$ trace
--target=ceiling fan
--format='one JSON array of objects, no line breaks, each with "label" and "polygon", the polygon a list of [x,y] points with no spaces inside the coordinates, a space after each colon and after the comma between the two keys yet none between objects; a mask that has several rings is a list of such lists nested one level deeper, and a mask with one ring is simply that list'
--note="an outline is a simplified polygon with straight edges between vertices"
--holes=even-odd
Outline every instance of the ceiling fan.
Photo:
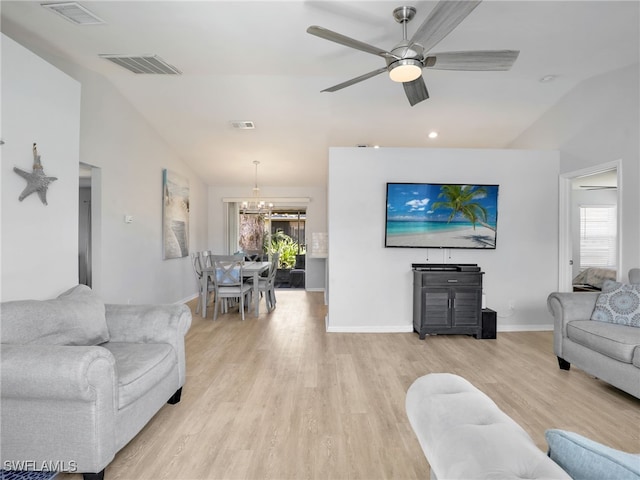
[{"label": "ceiling fan", "polygon": [[407,40],[407,24],[415,17],[416,9],[411,6],[404,6],[394,9],[393,14],[394,19],[403,26],[403,39],[390,50],[379,48],[318,26],[311,26],[307,29],[308,33],[333,42],[382,57],[386,61],[386,66],[321,91],[334,92],[388,71],[391,80],[402,83],[407,97],[411,106],[430,98],[422,74],[422,68],[446,70],[489,71],[509,70],[517,58],[520,51],[510,50],[489,50],[429,53],[433,47],[445,37],[480,4],[481,0],[466,1],[440,0],[411,38]]}]

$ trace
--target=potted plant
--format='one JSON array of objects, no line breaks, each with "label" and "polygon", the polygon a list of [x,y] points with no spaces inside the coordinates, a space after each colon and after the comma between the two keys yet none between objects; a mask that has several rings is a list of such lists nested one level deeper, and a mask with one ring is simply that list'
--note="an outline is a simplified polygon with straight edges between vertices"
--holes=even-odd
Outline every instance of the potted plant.
[{"label": "potted plant", "polygon": [[280,253],[278,268],[276,275],[276,284],[289,284],[290,271],[295,266],[296,260],[296,256],[301,253],[299,245],[288,235],[281,230],[277,230],[271,237],[271,241],[267,248],[270,255],[276,252]]}]

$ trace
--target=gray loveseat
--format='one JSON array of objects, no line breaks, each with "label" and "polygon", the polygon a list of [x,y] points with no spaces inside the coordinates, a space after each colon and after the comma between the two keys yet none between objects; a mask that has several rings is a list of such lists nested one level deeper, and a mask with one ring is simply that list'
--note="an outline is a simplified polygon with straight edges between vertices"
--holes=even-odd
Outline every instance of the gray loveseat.
[{"label": "gray loveseat", "polygon": [[0,454],[3,467],[14,470],[82,471],[85,479],[103,479],[105,469],[117,452],[137,434],[166,402],[178,403],[185,380],[185,360],[184,337],[191,324],[191,313],[186,305],[105,305],[87,286],[77,286],[55,299],[42,301],[31,300],[7,302],[0,305],[1,375],[1,420]]},{"label": "gray loveseat", "polygon": [[[640,399],[640,327],[610,322],[591,320],[600,292],[576,292],[566,293],[554,292],[548,298],[548,307],[554,318],[554,352],[557,356],[560,368],[569,370],[571,364],[592,375]],[[629,273],[630,284],[640,284],[640,269],[632,269]]]}]

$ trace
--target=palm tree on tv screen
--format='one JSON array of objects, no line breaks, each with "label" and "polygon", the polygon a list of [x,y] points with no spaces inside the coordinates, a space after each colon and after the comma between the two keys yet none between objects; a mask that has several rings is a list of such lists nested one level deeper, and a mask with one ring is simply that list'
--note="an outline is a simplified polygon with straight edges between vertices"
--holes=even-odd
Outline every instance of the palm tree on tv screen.
[{"label": "palm tree on tv screen", "polygon": [[477,223],[495,232],[495,228],[487,224],[487,210],[479,203],[474,200],[486,197],[487,193],[485,187],[480,187],[468,185],[443,185],[437,198],[445,198],[445,201],[434,202],[432,206],[434,210],[438,208],[444,208],[452,210],[447,221],[449,222],[458,214],[462,215],[472,223],[474,230]]}]

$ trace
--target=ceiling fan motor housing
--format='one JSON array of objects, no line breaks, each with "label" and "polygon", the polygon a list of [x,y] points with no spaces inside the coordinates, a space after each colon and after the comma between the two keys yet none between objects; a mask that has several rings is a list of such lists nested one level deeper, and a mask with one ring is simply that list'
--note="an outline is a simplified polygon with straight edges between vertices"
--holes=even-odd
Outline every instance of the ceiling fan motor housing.
[{"label": "ceiling fan motor housing", "polygon": [[422,47],[418,44],[409,45],[407,41],[404,40],[394,47],[390,52],[397,58],[391,57],[386,58],[387,69],[392,80],[398,82],[402,82],[413,81],[421,75],[423,65],[422,56]]},{"label": "ceiling fan motor housing", "polygon": [[413,19],[416,13],[416,8],[411,6],[402,6],[393,10],[393,16],[395,20],[399,23],[404,23],[409,21]]}]

